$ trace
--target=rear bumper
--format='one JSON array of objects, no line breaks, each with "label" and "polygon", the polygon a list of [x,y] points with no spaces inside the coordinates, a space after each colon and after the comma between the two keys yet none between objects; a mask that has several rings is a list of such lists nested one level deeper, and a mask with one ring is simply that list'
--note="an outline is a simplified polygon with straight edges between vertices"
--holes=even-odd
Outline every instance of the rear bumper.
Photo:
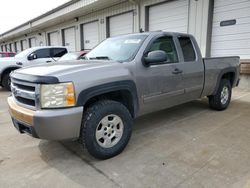
[{"label": "rear bumper", "polygon": [[78,107],[63,109],[41,110],[34,111],[22,107],[15,103],[13,96],[8,98],[9,111],[13,121],[14,126],[17,128],[20,133],[26,133],[36,138],[44,139],[49,140],[66,140],[71,139],[78,138],[80,134],[81,122],[83,110],[83,107]]}]

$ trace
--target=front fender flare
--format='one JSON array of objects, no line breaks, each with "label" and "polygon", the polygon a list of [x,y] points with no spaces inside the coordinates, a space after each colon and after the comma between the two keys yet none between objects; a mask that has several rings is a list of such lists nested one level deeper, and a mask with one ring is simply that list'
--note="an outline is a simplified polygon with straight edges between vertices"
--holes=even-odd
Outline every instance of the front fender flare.
[{"label": "front fender flare", "polygon": [[138,99],[136,86],[133,80],[126,80],[124,81],[119,81],[108,83],[107,83],[89,88],[82,91],[80,93],[78,96],[77,102],[77,106],[84,106],[88,100],[94,97],[107,93],[112,92],[126,90],[127,92],[128,90],[131,95],[133,100],[134,114],[135,118],[139,108],[139,104]]}]

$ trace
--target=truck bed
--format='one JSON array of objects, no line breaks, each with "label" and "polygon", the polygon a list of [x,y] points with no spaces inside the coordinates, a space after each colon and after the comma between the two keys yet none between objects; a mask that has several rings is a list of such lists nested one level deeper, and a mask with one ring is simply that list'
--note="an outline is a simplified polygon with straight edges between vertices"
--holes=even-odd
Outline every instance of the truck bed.
[{"label": "truck bed", "polygon": [[[231,56],[227,57],[217,57],[207,58],[203,58],[204,67],[205,71],[204,84],[204,88],[202,93],[202,97],[212,95],[216,89],[216,88],[218,85],[218,80],[220,80],[223,75],[223,73],[227,71],[227,72],[231,70],[236,73],[235,78],[238,78],[239,76],[240,62],[240,57],[236,56]],[[233,83],[232,87],[235,87],[238,79],[235,79],[234,83]]]}]

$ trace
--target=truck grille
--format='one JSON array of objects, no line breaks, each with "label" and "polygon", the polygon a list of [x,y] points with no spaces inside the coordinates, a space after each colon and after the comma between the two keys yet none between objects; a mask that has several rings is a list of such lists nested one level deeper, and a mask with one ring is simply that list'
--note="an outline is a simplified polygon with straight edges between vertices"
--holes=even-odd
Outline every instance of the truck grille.
[{"label": "truck grille", "polygon": [[12,94],[17,102],[21,105],[22,105],[29,108],[34,109],[37,107],[37,102],[36,91],[38,87],[38,84],[36,84],[30,83],[17,81],[13,79],[11,81],[11,88]]}]

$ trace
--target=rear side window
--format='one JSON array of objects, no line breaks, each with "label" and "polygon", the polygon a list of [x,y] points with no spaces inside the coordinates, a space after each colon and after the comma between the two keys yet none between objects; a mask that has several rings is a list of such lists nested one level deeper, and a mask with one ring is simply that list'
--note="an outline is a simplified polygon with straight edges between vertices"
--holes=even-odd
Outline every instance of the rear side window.
[{"label": "rear side window", "polygon": [[34,52],[37,56],[37,58],[49,58],[50,56],[50,50],[48,49],[41,49],[39,50],[38,50]]},{"label": "rear side window", "polygon": [[188,37],[179,37],[179,41],[181,46],[184,58],[185,63],[186,62],[191,61],[195,61],[196,59],[196,57],[192,42],[190,38]]},{"label": "rear side window", "polygon": [[67,53],[67,49],[63,48],[53,48],[52,51],[52,57],[61,57],[65,54]]}]

